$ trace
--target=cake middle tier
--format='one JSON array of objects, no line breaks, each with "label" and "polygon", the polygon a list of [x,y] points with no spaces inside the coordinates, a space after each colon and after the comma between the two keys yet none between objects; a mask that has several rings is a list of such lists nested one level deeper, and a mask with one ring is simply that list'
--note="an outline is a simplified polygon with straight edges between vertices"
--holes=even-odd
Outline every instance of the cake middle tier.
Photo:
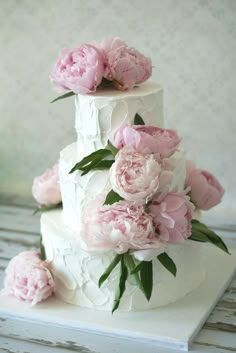
[{"label": "cake middle tier", "polygon": [[[76,171],[70,175],[69,172],[78,161],[77,154],[77,143],[73,143],[65,148],[60,155],[59,171],[60,175],[60,185],[62,197],[63,208],[62,217],[65,225],[77,232],[80,232],[84,213],[86,210],[86,205],[94,201],[96,205],[96,200],[99,195],[106,195],[112,188],[110,184],[109,170],[91,170],[88,174],[81,176],[81,171]],[[182,191],[184,190],[185,173],[186,169],[184,154],[181,152],[175,152],[170,158],[172,166],[172,179],[169,185],[169,191],[175,190]]]}]

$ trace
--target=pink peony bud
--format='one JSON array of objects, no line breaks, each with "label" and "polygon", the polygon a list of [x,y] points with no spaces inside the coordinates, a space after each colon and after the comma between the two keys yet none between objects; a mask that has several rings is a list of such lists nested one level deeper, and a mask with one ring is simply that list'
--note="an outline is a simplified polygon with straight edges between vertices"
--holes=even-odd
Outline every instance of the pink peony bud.
[{"label": "pink peony bud", "polygon": [[53,71],[51,75],[51,81],[55,88],[60,92],[72,91],[77,94],[84,94],[91,93],[95,92],[97,87],[101,82],[103,77],[104,71],[104,66],[103,59],[101,54],[94,46],[85,44],[77,48],[73,49],[64,49],[61,53],[59,59],[56,63],[54,67]]},{"label": "pink peony bud", "polygon": [[52,276],[48,268],[48,262],[40,260],[40,254],[34,251],[25,251],[14,257],[9,263],[6,269],[6,277],[4,283],[4,288],[3,293],[8,295],[12,295],[21,300],[29,302],[33,305],[46,299],[53,293],[54,289],[54,281]]},{"label": "pink peony bud", "polygon": [[112,39],[108,38],[94,44],[102,53],[104,60],[105,66],[105,70],[104,77],[109,80],[113,81],[113,82],[117,89],[122,90],[126,90],[131,89],[136,85],[134,84],[139,84],[147,80],[151,76],[152,72],[152,66],[151,59],[146,57],[138,51],[136,49],[128,47],[127,44],[118,38]]},{"label": "pink peony bud", "polygon": [[190,192],[191,200],[197,208],[203,210],[207,210],[215,206],[220,203],[224,193],[224,189],[215,177],[210,173],[204,170],[196,169],[192,161],[187,161],[186,168],[186,176],[185,187],[189,187],[191,188]]},{"label": "pink peony bud", "polygon": [[180,243],[185,241],[191,234],[191,221],[193,214],[194,207],[190,202],[188,197],[182,192],[162,194],[158,199],[154,199],[149,206],[150,213],[153,217],[154,224],[157,232],[159,236],[160,241],[174,243]]},{"label": "pink peony bud", "polygon": [[140,125],[134,125],[132,126],[124,125],[119,128],[110,136],[110,140],[113,145],[119,149],[127,145],[131,146],[138,152],[145,154],[159,154],[161,158],[170,157],[177,149],[181,140],[175,131],[170,129],[165,129],[157,127],[148,126]]},{"label": "pink peony bud", "polygon": [[43,175],[34,178],[33,184],[32,187],[32,192],[33,196],[41,207],[57,204],[61,202],[61,196],[59,180],[58,164],[57,164],[51,169],[47,169]]}]

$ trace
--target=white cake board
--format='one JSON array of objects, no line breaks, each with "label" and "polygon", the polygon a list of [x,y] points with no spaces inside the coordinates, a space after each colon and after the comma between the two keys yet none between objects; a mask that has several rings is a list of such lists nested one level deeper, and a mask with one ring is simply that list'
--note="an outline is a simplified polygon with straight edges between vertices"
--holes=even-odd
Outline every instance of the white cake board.
[{"label": "white cake board", "polygon": [[[115,312],[112,316],[111,312],[94,311],[90,309],[85,309],[66,304],[53,297],[43,303],[39,304],[33,308],[24,303],[20,302],[13,298],[5,297],[0,297],[0,304],[1,334],[7,335],[7,330],[11,330],[12,334],[22,336],[21,330],[24,323],[29,322],[33,333],[34,325],[44,325],[50,332],[50,327],[59,327],[63,328],[64,336],[72,330],[77,332],[80,339],[82,334],[86,335],[88,342],[93,340],[93,335],[113,338],[117,343],[117,340],[128,340],[136,345],[141,344],[145,344],[145,353],[154,352],[153,347],[158,346],[183,350],[188,350],[193,340],[209,315],[217,302],[224,292],[234,275],[236,267],[236,251],[231,251],[231,257],[216,248],[209,246],[208,258],[206,262],[207,270],[206,280],[195,290],[184,298],[170,305],[154,310],[142,312]],[[18,321],[15,327],[7,328],[4,324],[5,318],[9,319],[13,322]],[[22,322],[22,326],[18,324]]]}]

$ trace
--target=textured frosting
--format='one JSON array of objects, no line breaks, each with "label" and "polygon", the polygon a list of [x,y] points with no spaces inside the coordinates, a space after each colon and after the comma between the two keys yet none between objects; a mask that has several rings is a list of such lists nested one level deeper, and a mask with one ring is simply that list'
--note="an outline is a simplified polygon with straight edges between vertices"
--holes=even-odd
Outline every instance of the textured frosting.
[{"label": "textured frosting", "polygon": [[85,204],[102,192],[107,189],[107,193],[110,190],[109,185],[109,174],[108,170],[92,171],[81,178],[81,174],[78,170],[72,174],[68,174],[71,169],[78,160],[76,159],[77,151],[77,143],[73,143],[65,148],[61,153],[60,164],[59,162],[60,183],[63,205],[63,222],[69,227],[79,232],[81,225],[81,220]]},{"label": "textured frosting", "polygon": [[[61,153],[59,168],[61,193],[62,193],[63,207],[62,215],[64,223],[69,227],[79,233],[81,226],[81,221],[86,203],[90,201],[103,192],[109,193],[111,187],[109,181],[109,170],[93,171],[81,177],[79,170],[72,174],[68,174],[71,169],[77,161],[76,157],[77,145],[78,144],[74,143],[65,148]],[[186,168],[185,163],[184,153],[180,151],[176,153],[170,158],[176,161],[173,175],[174,175],[170,186],[170,190],[165,190],[168,191],[174,190],[183,191],[184,189],[185,173]]]},{"label": "textured frosting", "polygon": [[[51,263],[56,286],[56,295],[63,300],[70,303],[84,307],[102,310],[111,310],[112,308],[115,288],[117,283],[117,278],[119,270],[118,266],[99,290],[97,283],[100,276],[108,266],[114,255],[112,252],[96,255],[91,255],[83,250],[78,235],[74,233],[64,225],[61,216],[61,211],[51,211],[42,215],[41,222],[41,227],[47,258]],[[119,309],[124,311],[149,309],[169,304],[181,298],[196,288],[205,279],[205,268],[204,264],[205,252],[205,248],[202,244],[188,240],[183,244],[169,244],[165,250],[172,258],[175,262],[177,267],[177,277],[175,278],[163,268],[157,260],[153,260],[154,284],[152,297],[149,303],[145,298],[133,280],[129,279],[125,293],[121,301]]]},{"label": "textured frosting", "polygon": [[147,82],[127,92],[123,92],[116,90],[107,89],[100,90],[91,95],[77,95],[75,100],[76,106],[76,117],[75,126],[78,137],[78,158],[79,160],[96,150],[105,147],[110,133],[119,127],[124,123],[133,124],[135,114],[138,113],[143,119],[147,125],[157,126],[162,127],[163,123],[163,97],[162,90],[159,85],[151,82]]}]

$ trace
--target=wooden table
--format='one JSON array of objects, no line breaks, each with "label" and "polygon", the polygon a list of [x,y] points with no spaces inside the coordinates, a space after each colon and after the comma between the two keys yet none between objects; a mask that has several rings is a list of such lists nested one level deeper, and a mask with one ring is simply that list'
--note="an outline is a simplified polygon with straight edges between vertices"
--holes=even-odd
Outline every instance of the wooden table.
[{"label": "wooden table", "polygon": [[[135,342],[127,348],[121,347],[118,341],[114,349],[114,344],[109,349],[109,343],[103,344],[101,341],[96,348],[91,351],[88,338],[88,345],[81,345],[71,333],[64,330],[60,332],[52,327],[39,327],[40,332],[47,330],[47,339],[37,339],[32,330],[32,337],[29,335],[30,329],[22,320],[21,336],[16,338],[13,334],[9,333],[7,336],[3,336],[0,329],[0,352],[16,353],[27,353],[31,352],[38,353],[52,353],[56,352],[61,353],[69,352],[92,353],[145,353]],[[22,251],[38,248],[39,242],[39,216],[32,216],[32,208],[0,205],[0,286],[1,288],[4,275],[4,270],[10,258]],[[206,352],[227,353],[232,352],[236,352],[236,275],[229,287],[209,317],[207,321],[197,337],[191,349],[194,353]],[[226,243],[231,247],[236,247],[236,233],[234,227],[222,227],[219,233],[225,236]],[[179,351],[160,348],[156,348],[154,352],[168,353],[176,353]],[[50,330],[50,335],[48,335],[48,330]],[[51,336],[49,341],[48,336]]]}]

